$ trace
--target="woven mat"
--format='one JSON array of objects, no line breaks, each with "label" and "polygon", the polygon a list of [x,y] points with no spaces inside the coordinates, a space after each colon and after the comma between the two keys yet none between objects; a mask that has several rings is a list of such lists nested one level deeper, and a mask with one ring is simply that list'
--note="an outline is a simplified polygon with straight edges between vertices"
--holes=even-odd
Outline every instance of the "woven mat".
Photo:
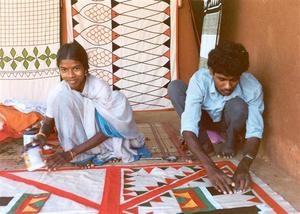
[{"label": "woven mat", "polygon": [[138,126],[141,132],[144,133],[146,139],[145,142],[147,147],[152,153],[153,158],[157,158],[160,157],[164,159],[170,156],[174,156],[178,158],[178,161],[183,161],[189,159],[190,159],[189,155],[185,152],[180,149],[179,142],[179,130],[177,130],[169,123],[139,123]]},{"label": "woven mat", "polygon": [[[76,168],[69,168],[59,169],[54,172],[48,172],[44,169],[33,172],[28,172],[24,170],[6,171],[0,171],[0,213],[28,208],[42,209],[40,213],[154,213],[273,213],[296,213],[295,209],[279,195],[252,173],[253,183],[252,188],[246,191],[228,195],[221,194],[213,188],[206,176],[206,172],[201,164],[197,163],[183,164],[169,164],[159,164],[132,166],[103,166],[84,170]],[[220,161],[215,164],[227,174],[231,176],[236,167],[236,163],[229,161]],[[38,201],[43,199],[44,206],[37,207],[28,200],[21,200],[26,195],[30,197],[39,197]]]},{"label": "woven mat", "polygon": [[[177,130],[169,123],[139,123],[138,126],[139,130],[144,133],[145,137],[145,142],[147,147],[152,153],[153,158],[160,158],[164,159],[170,156],[176,156],[178,159],[178,161],[184,161],[191,158],[179,148],[178,138],[179,130]],[[21,138],[20,140],[11,142],[10,143],[0,144],[0,170],[25,169],[24,161],[21,157],[23,143]]]}]

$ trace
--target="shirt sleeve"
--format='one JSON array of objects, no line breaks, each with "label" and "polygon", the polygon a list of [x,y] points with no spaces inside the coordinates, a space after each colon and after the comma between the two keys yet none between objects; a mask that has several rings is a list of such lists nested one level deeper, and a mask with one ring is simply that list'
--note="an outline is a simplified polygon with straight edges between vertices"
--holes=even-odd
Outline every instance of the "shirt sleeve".
[{"label": "shirt sleeve", "polygon": [[204,82],[200,80],[202,79],[198,77],[196,72],[192,77],[189,83],[188,88],[186,92],[185,108],[183,114],[182,112],[181,121],[181,134],[185,131],[189,131],[193,132],[197,137],[199,133],[199,128],[198,124],[200,120],[201,116],[201,107],[203,102],[204,96]]},{"label": "shirt sleeve", "polygon": [[257,90],[256,89],[253,98],[248,103],[248,118],[246,124],[246,139],[253,137],[262,138],[264,126],[263,120],[263,116],[262,115],[264,110],[263,93],[262,88],[259,84],[259,86]]}]

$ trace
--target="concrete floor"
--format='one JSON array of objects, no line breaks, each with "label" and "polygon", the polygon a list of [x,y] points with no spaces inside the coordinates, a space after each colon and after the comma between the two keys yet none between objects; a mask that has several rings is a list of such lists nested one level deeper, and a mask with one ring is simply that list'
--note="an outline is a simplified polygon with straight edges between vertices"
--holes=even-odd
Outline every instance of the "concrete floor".
[{"label": "concrete floor", "polygon": [[[260,152],[258,156],[251,167],[251,171],[260,178],[267,184],[276,192],[282,196],[286,200],[297,210],[300,211],[300,182],[293,178],[285,174],[285,172],[279,169],[274,165]],[[175,128],[179,130],[180,125],[178,116],[177,116],[176,112],[172,111],[165,111],[161,112],[161,111],[157,112],[153,111],[154,112],[135,112],[135,118],[137,122],[169,122]]]}]

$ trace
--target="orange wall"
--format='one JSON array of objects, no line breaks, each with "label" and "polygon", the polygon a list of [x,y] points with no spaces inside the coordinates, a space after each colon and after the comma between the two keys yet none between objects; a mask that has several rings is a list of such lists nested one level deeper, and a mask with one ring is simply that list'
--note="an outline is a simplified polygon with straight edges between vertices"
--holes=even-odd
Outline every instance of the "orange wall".
[{"label": "orange wall", "polygon": [[183,80],[186,83],[188,83],[188,80],[197,69],[199,64],[199,50],[196,36],[194,32],[192,18],[191,10],[190,4],[188,0],[183,0],[181,6],[178,11],[178,63],[179,79]]},{"label": "orange wall", "polygon": [[[260,80],[264,87],[265,103],[265,133],[261,148],[263,156],[268,159],[275,165],[287,172],[287,174],[300,179],[300,110],[300,0],[223,0],[224,5],[221,29],[221,39],[225,39],[243,43],[249,52],[250,56],[250,71]],[[179,48],[180,78],[186,80],[190,78],[194,68],[195,62],[185,61],[188,59],[194,60],[194,56],[196,52],[186,45],[186,41],[180,39]],[[194,35],[186,21],[191,22],[187,19],[188,15],[183,12],[187,9],[183,7],[179,15],[180,36],[188,37],[188,35]]]},{"label": "orange wall", "polygon": [[264,86],[265,102],[265,133],[262,148],[266,157],[277,166],[287,171],[289,175],[300,178],[300,136],[299,132],[300,122],[300,30],[300,0],[223,0],[224,4],[223,17],[221,38],[223,38],[243,43],[248,50],[250,55],[250,71],[255,74]]}]

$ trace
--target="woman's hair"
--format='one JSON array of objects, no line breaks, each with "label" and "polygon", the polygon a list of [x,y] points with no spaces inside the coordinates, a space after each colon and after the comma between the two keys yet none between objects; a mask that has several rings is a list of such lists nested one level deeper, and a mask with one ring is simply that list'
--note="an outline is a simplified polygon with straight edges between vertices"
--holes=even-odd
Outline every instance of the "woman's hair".
[{"label": "woman's hair", "polygon": [[208,60],[207,64],[209,68],[211,68],[213,73],[220,73],[226,76],[239,76],[249,68],[249,56],[247,51],[243,45],[238,43],[230,42],[226,41],[221,43],[217,45],[215,49],[211,50],[208,56]]},{"label": "woman's hair", "polygon": [[61,46],[57,53],[57,66],[59,67],[61,60],[68,59],[79,61],[81,62],[84,68],[84,69],[88,71],[89,67],[88,60],[88,56],[86,51],[85,50],[78,42],[75,41],[71,43],[67,43]]}]

